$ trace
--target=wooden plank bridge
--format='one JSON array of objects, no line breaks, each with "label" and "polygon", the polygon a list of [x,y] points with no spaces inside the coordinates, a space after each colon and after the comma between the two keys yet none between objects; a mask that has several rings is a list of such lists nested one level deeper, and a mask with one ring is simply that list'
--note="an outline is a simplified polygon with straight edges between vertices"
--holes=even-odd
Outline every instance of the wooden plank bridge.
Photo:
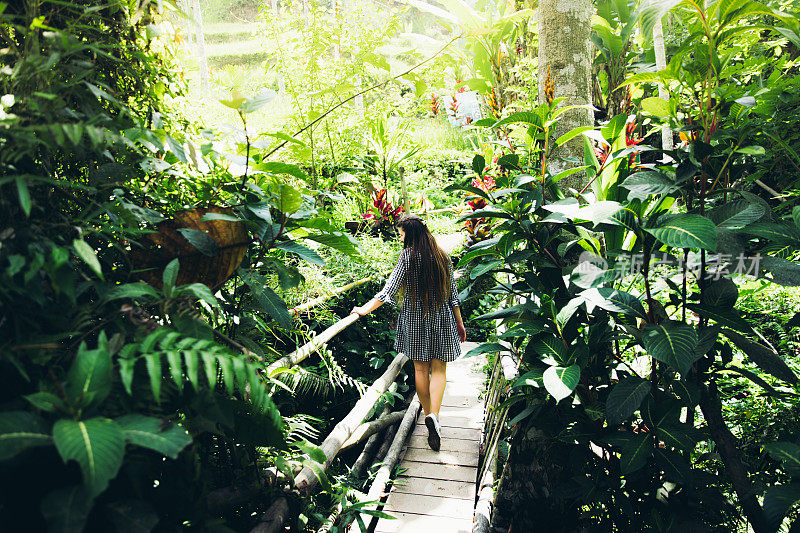
[{"label": "wooden plank bridge", "polygon": [[[421,533],[437,531],[443,533],[470,533],[472,529],[478,472],[479,452],[484,416],[484,403],[480,396],[486,379],[482,369],[486,361],[484,357],[472,357],[467,359],[461,358],[447,365],[447,384],[440,416],[442,431],[441,450],[435,453],[428,446],[423,412],[419,413],[415,426],[405,446],[399,476],[394,482],[383,510],[397,518],[393,520],[381,519],[375,529],[375,533]],[[469,351],[477,344],[468,342],[462,345],[462,353]]]},{"label": "wooden plank bridge", "polygon": [[[366,390],[350,412],[333,429],[320,445],[327,459],[319,466],[325,471],[343,447],[354,445],[368,439],[356,464],[366,465],[370,459],[379,467],[366,493],[359,496],[365,502],[382,502],[377,507],[396,518],[379,520],[362,514],[370,533],[436,532],[441,533],[483,533],[488,531],[491,508],[495,458],[505,423],[507,409],[498,409],[510,379],[516,374],[516,362],[505,354],[495,358],[487,387],[486,355],[459,359],[447,365],[447,384],[440,415],[442,429],[441,450],[435,453],[427,445],[427,427],[417,398],[403,411],[389,413],[388,407],[373,421],[364,421],[377,400],[397,378],[408,357],[398,353],[385,372]],[[270,374],[280,369],[296,365],[317,351],[336,335],[360,318],[352,313],[315,336],[306,344],[269,365],[267,369]],[[285,496],[274,501],[252,533],[283,531],[288,504]],[[306,494],[316,489],[318,482],[316,471],[307,466],[295,477],[294,489]],[[329,531],[343,508],[340,504],[330,515],[319,531]],[[462,236],[455,235],[442,238],[442,246],[448,253]],[[325,298],[297,308],[297,312],[304,312],[323,302]],[[462,355],[478,345],[473,342],[462,343]],[[359,280],[351,288],[368,280]],[[399,474],[392,480],[395,470]]]}]

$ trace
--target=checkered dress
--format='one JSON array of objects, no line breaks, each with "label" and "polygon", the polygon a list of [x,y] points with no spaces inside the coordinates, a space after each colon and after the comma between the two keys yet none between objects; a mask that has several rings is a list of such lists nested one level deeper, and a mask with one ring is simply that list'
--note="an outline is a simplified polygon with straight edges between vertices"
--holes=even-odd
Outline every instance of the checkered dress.
[{"label": "checkered dress", "polygon": [[[451,292],[449,300],[441,305],[439,309],[425,315],[422,302],[418,297],[412,306],[410,294],[406,293],[401,304],[394,349],[399,353],[404,353],[411,359],[417,361],[430,361],[433,357],[447,363],[457,359],[461,353],[453,308],[460,305],[457,288],[454,280],[452,263],[449,262],[451,285]],[[397,264],[383,288],[375,297],[382,302],[394,302],[396,294],[403,286],[406,275],[413,275],[411,264],[411,248],[405,248],[401,253]]]}]

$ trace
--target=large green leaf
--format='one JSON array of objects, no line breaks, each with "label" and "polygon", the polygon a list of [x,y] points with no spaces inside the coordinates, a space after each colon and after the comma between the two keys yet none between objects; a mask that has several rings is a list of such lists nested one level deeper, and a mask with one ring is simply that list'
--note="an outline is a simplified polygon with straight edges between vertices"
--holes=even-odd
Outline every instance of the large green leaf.
[{"label": "large green leaf", "polygon": [[745,332],[753,332],[752,327],[741,315],[737,309],[720,309],[702,304],[687,304],[687,308],[698,314],[713,320],[721,325],[734,328],[738,331]]},{"label": "large green leaf", "polygon": [[758,343],[751,341],[742,335],[736,332],[726,328],[721,331],[753,362],[764,371],[790,384],[794,384],[800,381],[798,377],[780,356],[779,354],[768,347]]},{"label": "large green leaf", "polygon": [[159,517],[152,505],[150,503],[140,500],[122,500],[105,505],[106,514],[113,523],[115,533],[150,533],[159,522]]},{"label": "large green leaf", "polygon": [[648,434],[638,434],[625,445],[622,450],[620,460],[621,473],[624,475],[630,474],[640,469],[646,465],[648,458],[652,455],[654,447],[652,437]]},{"label": "large green leaf", "polygon": [[40,509],[48,525],[48,533],[82,533],[87,519],[93,505],[94,498],[85,486],[79,485],[55,491],[50,493],[41,500]]},{"label": "large green leaf", "polygon": [[771,256],[762,256],[760,259],[760,267],[770,273],[769,279],[774,283],[784,286],[791,286],[793,287],[800,286],[800,263],[782,258]]},{"label": "large green leaf", "polygon": [[275,99],[277,93],[271,89],[266,89],[262,92],[247,99],[239,106],[239,111],[246,114],[254,112],[260,109]]},{"label": "large green leaf", "polygon": [[724,277],[714,281],[702,291],[701,298],[701,303],[705,306],[724,310],[733,308],[738,298],[738,288],[734,282],[729,278]]},{"label": "large green leaf", "polygon": [[566,368],[556,366],[552,366],[546,369],[543,374],[543,383],[546,389],[558,402],[572,394],[579,382],[581,371],[579,365],[573,365]]},{"label": "large green leaf", "polygon": [[292,318],[289,312],[285,301],[270,288],[267,281],[263,276],[253,273],[247,273],[241,277],[250,288],[251,292],[262,309],[267,313],[282,327],[287,328],[291,327],[291,322]]},{"label": "large green leaf", "polygon": [[351,236],[337,231],[322,233],[306,235],[307,239],[315,241],[352,257],[358,257],[362,254],[359,244]]},{"label": "large green leaf", "polygon": [[637,298],[626,292],[606,287],[588,289],[580,293],[587,302],[606,310],[613,312],[621,313],[638,317],[644,319],[646,315],[643,305]]},{"label": "large green leaf", "polygon": [[299,190],[287,183],[275,179],[267,185],[272,197],[269,203],[284,213],[291,214],[297,211],[302,205],[302,196]]},{"label": "large green leaf", "polygon": [[47,429],[47,425],[43,419],[31,413],[23,411],[8,411],[0,413],[0,461],[10,459],[27,448],[51,444],[52,439]]},{"label": "large green leaf", "polygon": [[207,285],[200,283],[194,283],[182,286],[181,287],[181,294],[188,294],[207,303],[213,308],[219,308],[219,302],[208,287]]},{"label": "large green leaf", "polygon": [[794,505],[800,501],[800,483],[790,483],[790,484],[775,486],[768,488],[764,496],[764,510],[768,523],[777,530],[783,519]]},{"label": "large green leaf", "polygon": [[475,279],[480,276],[487,273],[493,273],[498,267],[502,266],[503,262],[502,260],[494,260],[480,263],[473,268],[470,273],[470,279]]},{"label": "large green leaf", "polygon": [[326,264],[324,259],[316,252],[307,247],[300,244],[295,241],[286,241],[277,244],[276,247],[282,250],[296,254],[308,262],[312,264],[323,266]]},{"label": "large green leaf", "polygon": [[171,458],[175,459],[183,448],[190,444],[192,440],[185,429],[178,425],[170,423],[164,425],[162,419],[149,417],[138,414],[132,414],[116,419],[116,423],[121,427],[126,441],[135,445],[148,448]]},{"label": "large green leaf", "polygon": [[85,341],[79,346],[77,355],[67,375],[65,390],[71,402],[77,405],[99,404],[107,397],[111,390],[112,363],[105,333],[101,332],[98,342],[98,349],[88,350]]},{"label": "large green leaf", "polygon": [[542,128],[544,124],[541,116],[537,113],[526,111],[518,112],[511,115],[496,122],[492,127],[496,128],[503,125],[515,123],[523,123],[536,126]]},{"label": "large green leaf", "polygon": [[484,314],[474,318],[473,320],[495,319],[500,318],[505,318],[519,315],[520,314],[525,311],[526,307],[522,304],[518,304],[507,308],[501,309]]},{"label": "large green leaf", "polygon": [[796,244],[800,243],[800,229],[788,223],[764,222],[755,222],[755,223],[745,226],[742,231],[747,234],[773,241],[781,243],[789,243]]},{"label": "large green leaf", "polygon": [[180,228],[176,230],[193,246],[204,255],[211,257],[217,254],[220,250],[216,241],[207,233],[198,229],[188,228]]},{"label": "large green leaf", "polygon": [[675,321],[667,321],[660,324],[647,324],[642,333],[642,342],[646,351],[657,360],[665,363],[685,375],[697,359],[696,348],[698,344],[698,334],[692,326]]},{"label": "large green leaf", "polygon": [[73,242],[73,247],[77,255],[97,274],[100,279],[103,279],[103,275],[101,266],[97,256],[93,248],[82,239],[75,239]]},{"label": "large green leaf", "polygon": [[565,361],[569,350],[562,340],[554,335],[551,334],[529,342],[526,352],[534,353],[540,357],[553,357],[558,361]]},{"label": "large green leaf", "polygon": [[717,229],[713,222],[704,216],[693,214],[679,214],[667,218],[660,223],[658,227],[645,229],[664,244],[678,248],[700,248],[712,251],[716,251],[717,241]]},{"label": "large green leaf", "polygon": [[783,467],[790,475],[795,476],[800,475],[800,446],[790,442],[781,441],[769,443],[764,445],[764,450],[775,459],[781,462]]},{"label": "large green leaf", "polygon": [[640,406],[643,400],[651,390],[652,384],[648,381],[637,376],[632,376],[622,380],[613,387],[606,400],[606,415],[609,424],[614,425],[620,423],[625,420],[635,412]]},{"label": "large green leaf", "polygon": [[96,496],[105,490],[109,481],[116,476],[122,463],[124,452],[125,441],[122,428],[111,420],[99,417],[83,421],[77,421],[69,419],[62,419],[56,422],[53,431],[54,442],[64,462],[75,460],[79,465],[83,475],[84,483],[92,497]]},{"label": "large green leaf", "polygon": [[698,328],[698,343],[696,351],[698,359],[707,354],[713,347],[718,337],[721,327],[718,323],[710,326],[702,326]]},{"label": "large green leaf", "polygon": [[657,434],[660,439],[664,441],[667,445],[675,447],[678,451],[693,451],[696,441],[692,427],[681,423],[668,423],[657,425]]},{"label": "large green leaf", "polygon": [[687,486],[692,483],[690,466],[679,452],[659,447],[655,452],[656,463],[663,469],[666,479]]},{"label": "large green leaf", "polygon": [[177,258],[169,262],[169,264],[165,267],[162,277],[164,294],[169,297],[172,296],[172,291],[176,283],[180,265],[179,264],[179,259]]},{"label": "large green leaf", "polygon": [[652,195],[669,193],[679,189],[674,180],[658,172],[649,170],[635,173],[631,175],[622,182],[620,186],[630,191],[628,195],[629,199],[638,199],[643,201]]},{"label": "large green leaf", "polygon": [[718,228],[731,229],[739,229],[758,220],[764,215],[766,211],[763,205],[742,199],[738,199],[724,204],[708,213],[709,218],[713,221]]},{"label": "large green leaf", "polygon": [[118,299],[132,298],[134,299],[144,297],[158,298],[159,296],[157,291],[145,283],[141,282],[131,283],[116,286],[114,287],[104,294],[104,300],[111,301]]},{"label": "large green leaf", "polygon": [[497,343],[483,343],[468,351],[463,357],[471,357],[479,355],[486,353],[498,353],[508,351],[507,347],[501,344]]},{"label": "large green leaf", "polygon": [[310,177],[299,166],[292,164],[280,162],[265,162],[255,166],[257,169],[274,174],[285,174],[290,175],[301,180],[306,180]]}]

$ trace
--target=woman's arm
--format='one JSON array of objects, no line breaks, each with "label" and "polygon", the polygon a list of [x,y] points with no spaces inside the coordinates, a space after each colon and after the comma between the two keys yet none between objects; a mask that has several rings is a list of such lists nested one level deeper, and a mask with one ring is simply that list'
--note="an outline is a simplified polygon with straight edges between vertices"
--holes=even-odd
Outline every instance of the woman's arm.
[{"label": "woman's arm", "polygon": [[403,283],[407,268],[407,249],[404,249],[401,253],[397,263],[386,283],[384,287],[379,293],[363,306],[355,307],[351,310],[351,314],[355,313],[361,316],[363,316],[376,309],[386,302],[391,300],[397,294]]},{"label": "woman's arm", "polygon": [[372,298],[371,300],[362,306],[357,306],[352,309],[351,314],[355,313],[361,316],[363,316],[367,314],[381,306],[384,302],[376,298]]},{"label": "woman's arm", "polygon": [[456,320],[456,325],[459,338],[460,342],[465,342],[466,338],[466,332],[462,317],[461,315],[460,306],[454,306],[453,309],[453,313]]}]

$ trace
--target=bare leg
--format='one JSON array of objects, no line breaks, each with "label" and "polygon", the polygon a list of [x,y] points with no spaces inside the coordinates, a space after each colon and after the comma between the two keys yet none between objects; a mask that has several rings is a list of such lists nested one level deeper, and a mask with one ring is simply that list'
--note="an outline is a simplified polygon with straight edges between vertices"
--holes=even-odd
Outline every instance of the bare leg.
[{"label": "bare leg", "polygon": [[446,383],[446,362],[434,358],[431,362],[430,390],[430,412],[435,413],[438,419],[440,409],[443,399]]},{"label": "bare leg", "polygon": [[430,362],[424,361],[413,361],[415,369],[415,383],[417,394],[423,409],[425,415],[427,416],[430,412],[431,407],[430,382],[429,374],[430,370]]}]

